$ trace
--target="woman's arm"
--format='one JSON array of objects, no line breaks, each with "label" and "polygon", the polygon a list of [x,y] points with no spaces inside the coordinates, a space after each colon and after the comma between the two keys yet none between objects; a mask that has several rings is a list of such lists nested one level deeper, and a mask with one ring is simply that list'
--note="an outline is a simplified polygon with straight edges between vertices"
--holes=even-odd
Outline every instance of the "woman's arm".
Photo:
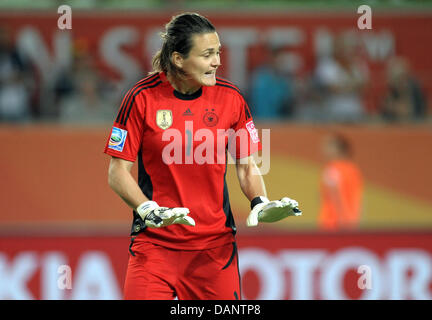
[{"label": "woman's arm", "polygon": [[195,222],[192,217],[187,216],[189,212],[189,208],[162,208],[155,202],[150,200],[144,195],[131,173],[133,162],[114,157],[111,158],[108,173],[108,184],[128,205],[130,207],[136,211],[145,222],[147,227],[153,227],[157,228],[161,227],[165,227],[172,224],[182,224],[190,226],[195,226]]},{"label": "woman's arm", "polygon": [[[236,163],[237,175],[240,185],[242,191],[249,200],[250,201],[257,197],[262,196],[267,197],[264,181],[252,155],[247,158],[247,163],[240,163],[239,158]],[[245,162],[244,159],[240,162]]]},{"label": "woman's arm", "polygon": [[239,160],[236,162],[237,174],[240,184],[241,189],[245,195],[251,202],[251,210],[246,223],[249,226],[256,226],[260,222],[275,222],[292,215],[296,216],[301,215],[301,211],[298,208],[298,202],[287,197],[282,198],[281,200],[271,201],[267,198],[265,185],[261,174],[252,156],[249,156],[243,165]]},{"label": "woman's arm", "polygon": [[143,193],[139,187],[136,181],[133,177],[131,173],[133,162],[128,161],[120,158],[112,157],[109,165],[108,176],[108,183],[111,188],[128,204],[128,206],[135,210],[140,204],[149,200]]}]

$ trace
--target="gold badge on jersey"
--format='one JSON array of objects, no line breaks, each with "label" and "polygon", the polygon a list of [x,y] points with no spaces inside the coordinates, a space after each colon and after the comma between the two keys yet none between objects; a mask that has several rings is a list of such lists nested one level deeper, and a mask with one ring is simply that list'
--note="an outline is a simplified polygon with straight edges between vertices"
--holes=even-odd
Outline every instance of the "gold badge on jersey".
[{"label": "gold badge on jersey", "polygon": [[173,121],[172,112],[171,110],[158,110],[156,116],[156,123],[158,126],[159,127],[164,130],[168,128],[172,125]]}]

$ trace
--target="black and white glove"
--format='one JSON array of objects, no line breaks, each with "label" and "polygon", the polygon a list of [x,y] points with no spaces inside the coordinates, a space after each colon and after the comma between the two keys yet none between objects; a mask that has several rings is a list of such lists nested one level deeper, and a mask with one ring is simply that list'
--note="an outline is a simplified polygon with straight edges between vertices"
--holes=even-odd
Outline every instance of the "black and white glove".
[{"label": "black and white glove", "polygon": [[154,201],[146,201],[137,207],[136,211],[144,222],[147,227],[153,228],[157,228],[164,227],[174,224],[182,224],[190,226],[195,226],[195,222],[193,218],[188,216],[189,212],[189,208],[177,207],[175,208],[161,207]]},{"label": "black and white glove", "polygon": [[285,197],[280,200],[270,201],[265,197],[261,196],[253,199],[251,203],[251,207],[252,209],[247,219],[247,226],[257,226],[259,222],[275,222],[283,219],[289,216],[298,216],[302,215],[302,211],[298,207],[298,202],[292,199]]}]

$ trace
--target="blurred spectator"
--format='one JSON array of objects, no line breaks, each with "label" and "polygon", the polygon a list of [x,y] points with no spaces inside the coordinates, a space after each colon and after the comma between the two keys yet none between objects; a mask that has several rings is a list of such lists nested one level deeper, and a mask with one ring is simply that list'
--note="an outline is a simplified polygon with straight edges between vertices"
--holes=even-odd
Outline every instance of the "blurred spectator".
[{"label": "blurred spectator", "polygon": [[387,69],[387,78],[388,86],[387,91],[382,108],[382,114],[384,118],[391,121],[416,120],[422,120],[426,115],[426,101],[419,84],[411,72],[407,60],[401,57],[395,57],[388,62]]},{"label": "blurred spectator", "polygon": [[0,121],[15,122],[23,122],[31,119],[31,106],[32,78],[30,75],[30,70],[16,48],[13,44],[9,33],[7,27],[0,27]]},{"label": "blurred spectator", "polygon": [[113,114],[115,113],[113,101],[105,94],[109,89],[109,82],[103,81],[100,76],[93,63],[92,56],[85,50],[75,48],[73,63],[72,67],[68,70],[64,70],[59,76],[55,87],[56,95],[56,100],[59,107],[59,121],[63,123],[86,124],[109,123],[113,121]]},{"label": "blurred spectator", "polygon": [[342,122],[354,122],[362,120],[365,116],[365,108],[362,100],[362,93],[369,74],[366,63],[360,60],[358,56],[358,44],[355,36],[351,33],[346,33],[336,37],[333,44],[333,54],[329,57],[323,57],[318,63],[315,76],[318,85],[324,92],[324,98],[322,108],[323,120]]},{"label": "blurred spectator", "polygon": [[301,78],[297,81],[296,90],[296,101],[294,113],[295,120],[298,122],[304,121],[307,122],[320,122],[325,120],[327,116],[323,113],[322,106],[322,102],[325,98],[325,93],[321,85],[314,74],[309,74]]},{"label": "blurred spectator", "polygon": [[323,141],[322,149],[326,162],[321,179],[321,207],[319,217],[319,226],[321,230],[335,231],[343,229],[353,229],[357,228],[360,220],[363,189],[363,179],[359,168],[351,159],[352,152],[350,144],[344,136],[337,134],[332,134],[325,137]]},{"label": "blurred spectator", "polygon": [[294,98],[293,84],[288,73],[285,70],[283,56],[284,51],[280,48],[270,50],[268,62],[253,70],[250,91],[250,104],[255,119],[278,119],[292,115],[292,110]]}]

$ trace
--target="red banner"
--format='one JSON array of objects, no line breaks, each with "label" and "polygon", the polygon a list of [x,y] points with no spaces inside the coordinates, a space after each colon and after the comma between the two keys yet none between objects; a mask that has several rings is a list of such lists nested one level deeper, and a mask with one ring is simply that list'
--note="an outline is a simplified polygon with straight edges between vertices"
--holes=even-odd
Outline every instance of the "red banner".
[{"label": "red banner", "polygon": [[[361,52],[370,68],[370,90],[368,94],[369,107],[376,107],[385,85],[385,65],[391,56],[396,55],[406,57],[412,66],[415,75],[423,84],[429,96],[432,97],[432,68],[430,34],[432,27],[432,15],[428,13],[373,13],[372,30],[357,30],[358,13],[354,10],[352,12],[336,13],[305,12],[301,13],[280,12],[271,14],[216,12],[206,14],[217,28],[223,45],[221,75],[227,77],[244,90],[247,86],[251,70],[266,59],[264,45],[286,47],[286,65],[297,75],[309,74],[315,68],[318,56],[327,54],[331,51],[333,37],[341,32],[356,31],[351,35],[358,38]],[[136,77],[147,73],[151,67],[151,57],[160,46],[159,33],[172,15],[170,12],[156,12],[152,13],[136,12],[126,14],[107,12],[73,12],[71,30],[60,30],[57,25],[59,17],[55,12],[35,13],[1,12],[0,17],[3,25],[8,26],[17,45],[35,64],[43,79],[48,82],[60,67],[71,64],[73,52],[86,52],[92,56],[100,70],[108,77],[123,81],[125,86]]]},{"label": "red banner", "polygon": [[[243,299],[432,299],[432,233],[406,233],[330,234],[300,233],[285,235],[263,236],[257,235],[238,238],[243,294]],[[0,299],[121,299],[122,291],[128,256],[129,241],[127,237],[6,237],[0,238]]]}]

